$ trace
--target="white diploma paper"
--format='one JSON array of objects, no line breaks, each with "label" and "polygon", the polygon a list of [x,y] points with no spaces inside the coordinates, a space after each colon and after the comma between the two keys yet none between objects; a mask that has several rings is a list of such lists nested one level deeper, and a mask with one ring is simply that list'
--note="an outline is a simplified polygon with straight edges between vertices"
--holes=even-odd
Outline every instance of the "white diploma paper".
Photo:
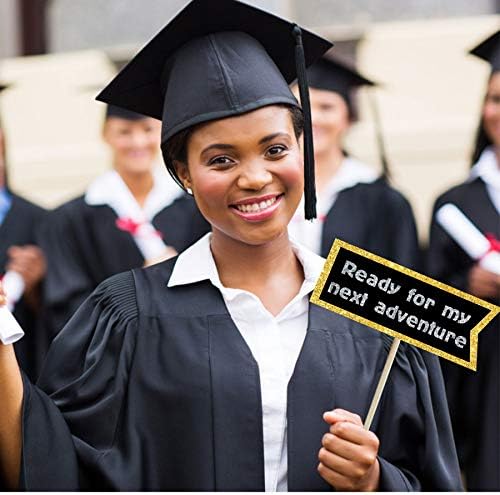
[{"label": "white diploma paper", "polygon": [[11,312],[15,305],[21,298],[23,294],[25,289],[25,285],[24,280],[20,274],[14,271],[8,271],[5,275],[2,280],[2,286],[4,291],[7,298],[7,306]]},{"label": "white diploma paper", "polygon": [[7,345],[12,344],[16,342],[21,339],[24,335],[23,331],[19,324],[12,314],[7,308],[6,306],[0,306],[0,340],[3,345]]},{"label": "white diploma paper", "polygon": [[485,269],[494,273],[500,274],[500,253],[494,251],[490,251],[490,244],[488,240],[477,228],[463,213],[459,208],[449,203],[442,206],[436,213],[436,218],[438,222],[444,229],[461,247],[472,259],[479,260],[479,264]]}]

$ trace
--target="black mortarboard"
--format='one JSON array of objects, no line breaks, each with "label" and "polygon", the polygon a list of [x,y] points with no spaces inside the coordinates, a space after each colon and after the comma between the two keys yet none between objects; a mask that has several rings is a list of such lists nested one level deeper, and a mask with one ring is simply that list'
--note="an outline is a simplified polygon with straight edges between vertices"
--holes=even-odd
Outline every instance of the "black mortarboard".
[{"label": "black mortarboard", "polygon": [[490,64],[492,68],[492,72],[500,71],[500,29],[483,41],[469,52],[470,53],[486,61]]},{"label": "black mortarboard", "polygon": [[323,57],[308,68],[307,73],[309,86],[313,88],[331,91],[338,93],[346,100],[349,106],[351,106],[350,96],[353,90],[361,86],[374,86],[376,83],[366,78],[354,69],[339,61],[331,58]]},{"label": "black mortarboard", "polygon": [[113,117],[122,119],[135,121],[147,118],[147,116],[114,105],[108,104],[106,108],[105,118],[107,119]]},{"label": "black mortarboard", "polygon": [[97,99],[162,120],[162,144],[180,131],[200,123],[245,113],[270,104],[299,105],[287,85],[299,75],[302,105],[305,120],[304,153],[306,219],[315,217],[314,171],[310,117],[305,68],[317,59],[332,46],[329,42],[278,17],[235,0],[193,0],[148,43],[99,95]]}]

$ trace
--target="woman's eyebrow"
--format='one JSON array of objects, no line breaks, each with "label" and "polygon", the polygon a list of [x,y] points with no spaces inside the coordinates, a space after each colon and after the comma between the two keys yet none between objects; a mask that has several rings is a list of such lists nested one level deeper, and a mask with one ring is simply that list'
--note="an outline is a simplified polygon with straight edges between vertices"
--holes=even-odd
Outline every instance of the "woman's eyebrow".
[{"label": "woman's eyebrow", "polygon": [[264,137],[259,141],[259,144],[264,144],[278,137],[284,137],[289,138],[289,134],[285,132],[277,132]]},{"label": "woman's eyebrow", "polygon": [[208,146],[202,150],[201,154],[203,154],[213,149],[220,149],[227,150],[234,149],[234,146],[229,144],[216,143]]}]

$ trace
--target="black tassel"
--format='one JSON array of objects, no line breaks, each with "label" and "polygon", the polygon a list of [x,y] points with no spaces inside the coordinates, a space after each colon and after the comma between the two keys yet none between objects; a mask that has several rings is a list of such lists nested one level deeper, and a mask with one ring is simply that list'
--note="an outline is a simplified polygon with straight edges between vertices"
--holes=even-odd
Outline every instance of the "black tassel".
[{"label": "black tassel", "polygon": [[381,121],[380,117],[379,108],[374,94],[369,94],[369,100],[371,105],[374,122],[375,133],[379,154],[380,160],[382,167],[382,177],[385,181],[389,181],[391,177],[390,169],[386,151],[385,144],[383,139]]},{"label": "black tassel", "polygon": [[293,29],[293,34],[295,38],[295,58],[297,77],[301,103],[304,116],[304,194],[305,220],[312,220],[316,218],[316,200],[315,177],[314,152],[313,146],[311,112],[304,51],[302,40],[302,33],[300,27],[295,25]]}]

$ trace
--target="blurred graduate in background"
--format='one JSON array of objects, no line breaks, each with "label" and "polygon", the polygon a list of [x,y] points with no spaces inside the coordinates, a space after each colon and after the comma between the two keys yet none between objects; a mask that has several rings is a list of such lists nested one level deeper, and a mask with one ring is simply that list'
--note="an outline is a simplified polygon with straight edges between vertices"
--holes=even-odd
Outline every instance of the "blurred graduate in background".
[{"label": "blurred graduate in background", "polygon": [[[44,210],[15,194],[9,189],[7,177],[7,161],[6,138],[0,121],[0,276],[8,298],[8,305],[25,331],[25,338],[15,345],[16,355],[21,367],[32,379],[36,379],[48,346],[48,336],[42,321],[42,281],[46,272],[46,260],[41,250],[36,244],[36,231],[46,214]],[[0,83],[0,93],[9,87]]]},{"label": "blurred graduate in background", "polygon": [[389,171],[378,123],[376,121],[378,142],[383,168],[382,177],[373,168],[361,162],[344,150],[344,139],[351,126],[358,119],[354,92],[362,86],[373,87],[374,83],[343,63],[329,57],[325,57],[308,69],[314,140],[314,149],[316,177],[318,219],[314,222],[305,221],[300,207],[289,225],[289,232],[292,238],[304,244],[312,250],[326,257],[336,237],[406,266],[417,268],[419,261],[419,252],[416,226],[411,208],[407,200],[388,184]]},{"label": "blurred graduate in background", "polygon": [[114,274],[134,268],[152,264],[170,258],[190,245],[208,231],[209,226],[199,213],[195,203],[190,196],[182,192],[163,167],[156,165],[160,146],[160,121],[111,105],[107,105],[102,134],[104,140],[112,152],[112,169],[94,180],[83,195],[64,204],[49,214],[48,220],[43,227],[40,241],[47,254],[48,264],[45,299],[51,327],[54,334],[60,330],[87,296],[92,292],[99,283]]},{"label": "blurred graduate in background", "polygon": [[[490,241],[490,251],[500,251],[500,157],[500,30],[473,49],[471,53],[490,63],[492,69],[488,82],[473,154],[470,174],[465,182],[447,191],[438,198],[434,206],[427,260],[427,270],[431,276],[483,299],[500,305],[500,274],[485,268],[481,260],[471,258],[440,224],[438,213],[443,205],[450,203],[456,206]],[[481,332],[478,360],[478,372],[474,373],[444,361],[442,365],[460,460],[466,476],[467,489],[472,491],[481,490],[500,491],[500,322],[498,318]]]}]

